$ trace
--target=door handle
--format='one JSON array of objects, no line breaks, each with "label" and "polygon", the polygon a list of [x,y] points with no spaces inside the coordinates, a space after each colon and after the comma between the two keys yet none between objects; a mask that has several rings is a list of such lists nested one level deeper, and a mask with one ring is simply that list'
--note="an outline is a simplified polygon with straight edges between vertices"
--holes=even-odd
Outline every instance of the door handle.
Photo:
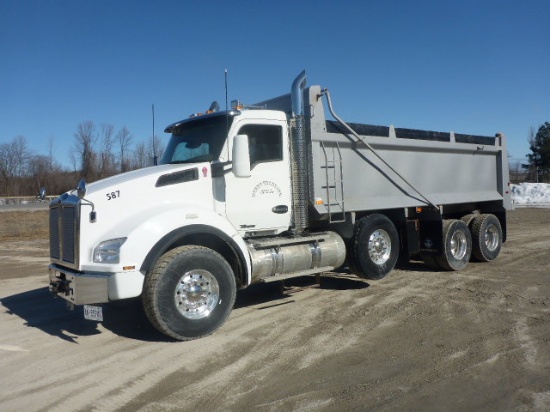
[{"label": "door handle", "polygon": [[286,205],[278,205],[272,208],[272,212],[278,214],[283,214],[288,212],[288,206]]}]

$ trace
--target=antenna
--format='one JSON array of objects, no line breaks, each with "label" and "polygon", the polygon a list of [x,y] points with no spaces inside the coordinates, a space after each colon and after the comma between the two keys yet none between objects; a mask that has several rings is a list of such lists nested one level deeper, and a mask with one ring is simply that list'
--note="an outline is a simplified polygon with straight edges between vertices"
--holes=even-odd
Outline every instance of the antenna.
[{"label": "antenna", "polygon": [[229,70],[225,69],[225,97],[226,111],[228,111],[228,71]]},{"label": "antenna", "polygon": [[154,104],[152,104],[152,123],[153,133],[152,137],[153,155],[153,164],[156,166],[158,164],[156,152],[155,135],[155,113]]},{"label": "antenna", "polygon": [[229,70],[225,69],[225,95],[226,115],[226,134],[229,134],[229,117],[228,98],[228,71]]}]

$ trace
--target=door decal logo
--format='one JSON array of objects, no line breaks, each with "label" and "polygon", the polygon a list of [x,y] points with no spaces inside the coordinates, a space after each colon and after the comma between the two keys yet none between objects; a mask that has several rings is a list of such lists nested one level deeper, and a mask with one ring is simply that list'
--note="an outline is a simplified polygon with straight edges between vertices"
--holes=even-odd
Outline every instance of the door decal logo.
[{"label": "door decal logo", "polygon": [[252,198],[256,197],[260,195],[266,195],[277,194],[281,198],[282,194],[281,190],[277,184],[271,181],[262,181],[255,186],[252,192]]}]

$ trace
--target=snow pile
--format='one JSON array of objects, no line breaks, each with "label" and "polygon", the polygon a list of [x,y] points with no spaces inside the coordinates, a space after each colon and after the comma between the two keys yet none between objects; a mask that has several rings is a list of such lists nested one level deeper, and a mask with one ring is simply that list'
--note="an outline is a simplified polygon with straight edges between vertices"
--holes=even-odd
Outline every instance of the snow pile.
[{"label": "snow pile", "polygon": [[512,183],[511,188],[511,194],[514,205],[519,206],[550,206],[550,184],[538,183],[522,183],[517,185]]}]

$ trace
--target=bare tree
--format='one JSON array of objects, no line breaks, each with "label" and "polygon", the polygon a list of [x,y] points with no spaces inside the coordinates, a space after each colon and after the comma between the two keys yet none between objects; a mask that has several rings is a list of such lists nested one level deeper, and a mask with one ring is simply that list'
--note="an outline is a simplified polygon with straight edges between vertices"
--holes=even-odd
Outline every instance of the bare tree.
[{"label": "bare tree", "polygon": [[73,172],[77,172],[77,159],[74,147],[70,147],[68,155],[69,155],[69,159],[71,163]]},{"label": "bare tree", "polygon": [[113,153],[112,153],[114,137],[114,126],[109,124],[103,124],[101,129],[100,140],[100,152],[98,157],[99,165],[98,163],[99,178],[103,178],[111,175],[115,173],[115,161]]},{"label": "bare tree", "polygon": [[36,155],[31,158],[29,163],[27,185],[29,186],[25,188],[25,194],[34,193],[38,193],[41,187],[47,187],[48,185],[49,178],[51,175],[50,160],[48,156],[40,155]]},{"label": "bare tree", "polygon": [[134,169],[138,169],[146,167],[150,164],[145,143],[142,141],[136,145],[131,166]]},{"label": "bare tree", "polygon": [[16,176],[21,177],[25,175],[26,169],[28,165],[31,154],[29,150],[28,150],[26,138],[23,136],[18,136],[12,141],[13,151],[13,156],[15,157],[16,165]]},{"label": "bare tree", "polygon": [[15,195],[21,195],[21,188],[17,183],[26,173],[30,157],[30,152],[27,147],[27,143],[24,136],[16,136],[11,142],[0,145],[0,178],[3,188],[3,192],[6,196]]},{"label": "bare tree", "polygon": [[77,152],[75,157],[79,157],[81,161],[81,172],[83,177],[88,181],[95,180],[97,175],[96,164],[95,160],[96,156],[94,149],[96,139],[95,124],[91,121],[85,121],[78,124],[76,133],[74,134],[75,142],[74,150]]},{"label": "bare tree", "polygon": [[48,139],[48,151],[49,165],[51,169],[53,167],[54,159],[53,157],[54,145],[55,140],[53,136],[50,136]]},{"label": "bare tree", "polygon": [[515,159],[509,157],[508,162],[509,160],[509,176],[511,182],[517,184],[525,181],[527,177],[527,173],[523,167],[521,160]]},{"label": "bare tree", "polygon": [[8,142],[0,145],[0,181],[2,185],[2,194],[8,196],[10,195],[10,187],[12,178],[14,173],[11,152],[11,146]]},{"label": "bare tree", "polygon": [[123,172],[127,171],[129,168],[128,162],[125,156],[126,156],[130,146],[132,138],[130,131],[124,126],[123,128],[119,130],[116,137],[118,142],[119,151],[120,159],[119,157],[120,163],[120,171]]},{"label": "bare tree", "polygon": [[[67,184],[67,180],[72,180],[71,185],[78,177],[71,177],[76,170],[76,159],[73,151],[69,152],[69,157],[73,165],[74,172],[70,172],[64,169],[56,160],[54,156],[55,146],[55,138],[51,135],[48,139],[48,152],[47,156],[37,155],[32,157],[29,168],[29,176],[36,185],[38,190],[42,187],[46,188],[47,193],[53,195],[62,193],[72,186]],[[25,193],[28,195],[32,194],[32,190]],[[34,191],[35,186],[31,187]],[[45,167],[45,172],[43,171]]]}]

